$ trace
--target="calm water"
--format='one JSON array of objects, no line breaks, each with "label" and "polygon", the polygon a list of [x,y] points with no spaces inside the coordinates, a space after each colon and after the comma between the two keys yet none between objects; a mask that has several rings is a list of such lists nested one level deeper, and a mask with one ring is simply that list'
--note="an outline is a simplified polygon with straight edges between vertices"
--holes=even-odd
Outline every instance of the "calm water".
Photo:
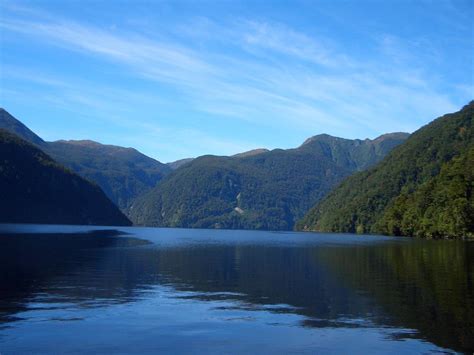
[{"label": "calm water", "polygon": [[276,353],[397,353],[467,352],[474,349],[474,243],[457,241],[421,241],[386,237],[241,231],[192,230],[137,228],[120,228],[126,235],[102,228],[59,226],[4,226],[0,227],[0,351],[1,355],[28,352],[50,353],[109,352],[130,353]]}]

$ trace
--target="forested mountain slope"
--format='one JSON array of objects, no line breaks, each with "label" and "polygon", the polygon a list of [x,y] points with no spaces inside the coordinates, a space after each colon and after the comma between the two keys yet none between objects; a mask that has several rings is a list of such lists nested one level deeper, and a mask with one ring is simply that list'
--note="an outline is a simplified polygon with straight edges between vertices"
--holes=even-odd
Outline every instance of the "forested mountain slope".
[{"label": "forested mountain slope", "polygon": [[107,197],[100,188],[60,165],[35,146],[19,137],[0,128],[0,223],[41,223],[64,224],[121,225],[130,225],[131,223]]},{"label": "forested mountain slope", "polygon": [[474,235],[474,134],[473,130],[474,100],[458,112],[442,116],[415,132],[405,142],[395,149],[380,163],[368,171],[362,172],[348,178],[319,204],[312,209],[298,224],[298,229],[319,231],[373,233],[426,237],[465,237]]},{"label": "forested mountain slope", "polygon": [[36,145],[57,161],[85,178],[98,184],[110,199],[120,207],[122,211],[126,212],[134,199],[139,195],[151,189],[167,174],[172,170],[169,166],[147,156],[134,149],[102,144],[92,141],[67,141],[45,142],[5,110],[0,108],[0,127],[5,129]]},{"label": "forested mountain slope", "polygon": [[29,142],[39,146],[43,146],[46,142],[44,141],[21,122],[15,118],[3,108],[0,108],[0,129],[4,129]]},{"label": "forested mountain slope", "polygon": [[62,141],[48,142],[45,151],[58,161],[82,176],[98,184],[106,194],[112,200],[126,213],[136,197],[150,190],[167,174],[171,171],[170,167],[141,153],[135,149],[97,143],[93,141],[84,140],[82,141]]},{"label": "forested mountain slope", "polygon": [[322,135],[310,138],[299,148],[286,150],[260,151],[256,154],[247,154],[232,157],[204,156],[187,163],[169,175],[154,189],[137,199],[129,212],[134,223],[142,225],[177,227],[263,229],[278,230],[288,230],[293,228],[294,224],[314,203],[318,201],[336,184],[355,171],[361,170],[381,160],[391,149],[405,140],[408,135],[404,133],[395,133],[382,136],[374,140],[351,140]]}]

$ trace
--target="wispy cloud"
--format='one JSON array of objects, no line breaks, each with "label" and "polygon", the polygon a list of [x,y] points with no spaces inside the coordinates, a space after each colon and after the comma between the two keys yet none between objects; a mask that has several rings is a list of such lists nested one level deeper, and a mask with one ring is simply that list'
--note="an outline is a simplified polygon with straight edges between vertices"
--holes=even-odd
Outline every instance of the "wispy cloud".
[{"label": "wispy cloud", "polygon": [[164,80],[178,80],[182,83],[186,83],[188,74],[192,73],[204,75],[210,71],[211,67],[198,59],[196,54],[185,48],[169,44],[152,41],[135,34],[116,33],[93,27],[88,27],[72,22],[54,22],[8,21],[0,21],[0,26],[4,29],[34,36],[55,45],[89,54],[93,54],[129,65],[149,76]]},{"label": "wispy cloud", "polygon": [[[73,108],[79,106],[86,108],[86,114],[81,114],[80,119],[87,121],[102,120],[105,124],[126,129],[129,134],[115,137],[111,131],[101,132],[98,141],[136,147],[139,146],[149,155],[164,161],[173,160],[175,156],[188,157],[197,153],[204,154],[230,155],[259,147],[254,143],[233,138],[219,138],[197,128],[177,127],[164,122],[161,124],[162,117],[157,113],[158,118],[154,115],[142,116],[137,114],[137,107],[152,107],[159,111],[167,108],[170,104],[158,96],[148,92],[140,92],[114,87],[106,87],[99,85],[94,85],[76,78],[62,78],[32,70],[27,70],[12,66],[7,66],[4,77],[11,80],[23,81],[30,89],[18,91],[1,89],[3,93],[19,101],[38,102],[50,104],[58,111],[74,114]],[[54,129],[40,126],[34,129],[41,136],[47,140],[54,136]],[[86,129],[81,129],[67,139],[90,139],[93,132]],[[42,90],[35,90],[32,86],[39,85]],[[70,115],[66,114],[63,119],[67,120]]]},{"label": "wispy cloud", "polygon": [[[337,119],[322,119],[324,115],[314,115],[318,110],[302,100],[271,89],[277,77],[273,70],[268,70],[265,65],[258,61],[251,61],[210,54],[204,57],[191,48],[153,41],[136,34],[113,33],[100,29],[67,22],[45,23],[18,21],[1,21],[0,26],[11,31],[15,31],[41,38],[51,44],[93,55],[97,55],[121,64],[128,66],[138,74],[148,79],[165,82],[177,87],[190,97],[193,102],[208,112],[223,112],[219,109],[224,103],[228,107],[227,111],[230,115],[244,119],[253,119],[247,114],[267,116],[269,120],[282,119],[285,112],[297,123],[307,125],[313,121],[319,124],[337,124]],[[278,33],[280,51],[283,45],[283,33]],[[299,49],[288,53],[302,55]],[[278,48],[276,39],[273,47]],[[243,111],[237,107],[247,107]],[[265,25],[267,33],[270,26]]]},{"label": "wispy cloud", "polygon": [[[340,132],[344,136],[353,136],[354,122],[372,135],[384,133],[380,130],[414,130],[423,122],[443,112],[454,110],[456,106],[449,96],[437,90],[431,77],[427,76],[412,59],[411,51],[416,45],[409,46],[394,36],[388,35],[381,36],[374,50],[382,61],[376,63],[352,58],[334,41],[329,38],[310,36],[282,24],[239,19],[225,25],[202,18],[194,31],[176,28],[177,37],[163,33],[153,35],[138,29],[134,32],[113,28],[105,28],[37,15],[34,19],[2,16],[0,27],[3,31],[20,33],[53,46],[59,47],[112,63],[141,79],[166,85],[181,94],[184,103],[197,111],[218,117],[226,117],[233,120],[256,121],[261,125],[277,125],[307,130],[308,134],[322,132]],[[123,117],[132,110],[135,103],[160,99],[152,94],[108,88],[87,89],[86,84],[74,88],[57,79],[25,74],[39,84],[57,86],[63,100],[89,106],[109,117]],[[254,148],[255,144],[244,142],[225,143],[203,132],[181,131],[180,139],[194,141],[206,141],[209,149],[226,152],[234,151],[238,148]],[[143,124],[149,128],[153,121],[142,116]],[[125,97],[130,105],[119,104]],[[197,44],[196,35],[202,40]],[[124,120],[122,124],[133,124]],[[232,51],[222,50],[231,47]]]},{"label": "wispy cloud", "polygon": [[277,52],[292,57],[325,66],[334,67],[344,65],[348,65],[352,62],[343,55],[333,50],[330,42],[320,39],[319,41],[304,34],[300,33],[280,24],[274,24],[251,21],[246,21],[243,26],[242,35],[245,44],[262,49]]}]

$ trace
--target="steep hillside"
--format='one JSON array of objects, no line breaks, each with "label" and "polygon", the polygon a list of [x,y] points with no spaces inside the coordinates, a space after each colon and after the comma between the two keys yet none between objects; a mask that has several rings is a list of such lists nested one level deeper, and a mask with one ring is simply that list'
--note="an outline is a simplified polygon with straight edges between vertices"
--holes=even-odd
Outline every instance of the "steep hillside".
[{"label": "steep hillside", "polygon": [[57,161],[85,178],[98,184],[110,199],[120,207],[122,211],[126,212],[133,200],[139,195],[151,189],[167,174],[172,170],[169,166],[147,156],[134,149],[101,144],[93,141],[67,141],[45,142],[19,121],[3,109],[0,109],[0,127],[5,129],[36,145]]},{"label": "steep hillside", "polygon": [[353,172],[374,164],[385,156],[389,150],[406,139],[407,134],[399,133],[380,137],[374,140],[350,140],[321,135],[309,139],[300,148],[285,150],[261,151],[257,154],[230,157],[204,156],[191,161],[165,178],[157,187],[139,198],[130,210],[130,216],[135,223],[145,225],[180,227],[215,228],[232,228],[286,230],[293,228],[294,223],[316,202],[320,200],[334,185]]},{"label": "steep hillside", "polygon": [[236,154],[231,157],[235,157],[240,158],[257,155],[264,153],[269,152],[269,150],[264,148],[257,148],[259,149],[255,149],[248,151]]},{"label": "steep hillside", "polygon": [[184,158],[186,159],[181,159],[176,161],[167,163],[168,166],[173,170],[175,170],[180,167],[194,160],[194,158]]},{"label": "steep hillside", "polygon": [[44,141],[21,122],[13,117],[13,116],[4,109],[0,107],[0,129],[4,129],[10,132],[27,141],[36,145],[41,146],[45,145]]},{"label": "steep hillside", "polygon": [[404,143],[395,149],[379,164],[367,171],[351,176],[308,213],[298,225],[298,229],[338,232],[380,233],[384,234],[429,237],[462,237],[474,235],[474,133],[473,129],[474,101],[458,112],[442,116],[416,132]]},{"label": "steep hillside", "polygon": [[171,170],[168,166],[145,155],[132,148],[127,148],[109,145],[105,145],[91,141],[58,141],[47,143],[45,151],[58,161],[82,176],[98,184],[112,201],[114,201],[125,213],[136,197],[152,188]]},{"label": "steep hillside", "polygon": [[0,129],[0,222],[21,223],[83,224],[104,225],[130,225],[131,223],[105,195],[98,186],[94,185],[53,161],[49,156],[30,143],[5,130]]}]

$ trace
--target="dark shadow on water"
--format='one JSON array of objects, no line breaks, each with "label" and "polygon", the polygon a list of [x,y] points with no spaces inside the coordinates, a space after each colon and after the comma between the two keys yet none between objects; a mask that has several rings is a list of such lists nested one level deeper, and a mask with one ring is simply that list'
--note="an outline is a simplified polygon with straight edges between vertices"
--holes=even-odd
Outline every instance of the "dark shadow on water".
[{"label": "dark shadow on water", "polygon": [[[84,273],[83,268],[87,266],[90,261],[87,256],[89,250],[96,251],[102,249],[127,248],[151,244],[148,241],[131,237],[124,237],[125,233],[115,230],[99,230],[83,233],[70,233],[66,234],[56,233],[27,234],[23,233],[0,234],[0,327],[6,323],[19,320],[14,314],[26,310],[25,304],[35,297],[40,297],[48,306],[34,308],[38,310],[50,310],[56,308],[50,304],[65,302],[65,298],[70,302],[81,298],[81,292],[86,299],[93,299],[100,287],[82,285],[74,278]],[[72,278],[56,286],[58,292],[52,292],[50,283],[62,275]],[[113,293],[104,295],[106,298],[117,299]],[[86,289],[92,287],[92,292]],[[55,307],[61,309],[62,305]]]},{"label": "dark shadow on water", "polygon": [[[388,336],[392,340],[423,339],[443,347],[461,351],[468,351],[474,349],[474,243],[447,241],[428,241],[369,243],[354,245],[320,245],[316,243],[290,247],[271,243],[221,244],[217,243],[184,245],[163,248],[129,236],[118,236],[110,231],[88,234],[70,234],[0,235],[0,330],[9,324],[18,321],[17,314],[35,307],[63,307],[66,302],[80,307],[99,308],[109,304],[132,302],[148,297],[156,285],[170,286],[176,291],[175,298],[205,301],[228,301],[230,305],[214,308],[224,310],[266,311],[276,314],[294,314],[303,316],[300,326],[310,328],[384,328],[408,329]],[[80,319],[66,318],[57,320],[68,322]]]}]

